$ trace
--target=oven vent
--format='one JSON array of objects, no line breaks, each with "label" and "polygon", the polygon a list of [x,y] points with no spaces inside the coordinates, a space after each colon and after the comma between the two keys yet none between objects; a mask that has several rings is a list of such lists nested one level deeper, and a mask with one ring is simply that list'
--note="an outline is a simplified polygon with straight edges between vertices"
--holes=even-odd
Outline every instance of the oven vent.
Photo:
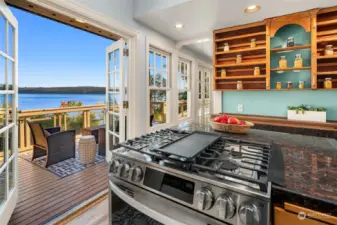
[{"label": "oven vent", "polygon": [[131,197],[134,198],[134,191],[130,190],[130,189],[120,184],[117,184],[118,187],[127,194]]}]

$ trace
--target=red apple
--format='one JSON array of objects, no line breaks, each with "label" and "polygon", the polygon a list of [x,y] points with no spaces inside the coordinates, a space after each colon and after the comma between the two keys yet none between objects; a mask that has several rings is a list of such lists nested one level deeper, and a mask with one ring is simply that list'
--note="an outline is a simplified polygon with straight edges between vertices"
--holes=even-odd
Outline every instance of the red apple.
[{"label": "red apple", "polygon": [[221,123],[226,124],[228,124],[228,121],[226,119],[222,119],[221,122]]},{"label": "red apple", "polygon": [[240,121],[240,125],[246,125],[246,122],[242,120]]},{"label": "red apple", "polygon": [[228,120],[228,116],[224,115],[223,114],[220,118],[223,120],[227,120],[226,121]]},{"label": "red apple", "polygon": [[216,117],[214,121],[220,123],[221,123],[222,120],[221,117],[217,117],[217,119]]},{"label": "red apple", "polygon": [[237,118],[233,117],[230,117],[228,120],[228,124],[234,124],[232,125],[236,124],[239,124],[240,122]]}]

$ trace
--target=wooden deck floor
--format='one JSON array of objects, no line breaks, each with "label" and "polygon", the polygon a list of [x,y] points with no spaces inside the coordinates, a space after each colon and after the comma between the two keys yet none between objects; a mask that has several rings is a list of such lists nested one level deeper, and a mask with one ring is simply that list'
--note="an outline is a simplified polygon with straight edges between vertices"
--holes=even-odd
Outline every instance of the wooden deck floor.
[{"label": "wooden deck floor", "polygon": [[19,197],[17,205],[9,223],[10,225],[19,224],[29,225],[30,224],[43,224],[79,204],[87,199],[104,190],[108,187],[108,167],[106,163],[103,163],[93,166],[82,171],[61,179],[52,173],[37,166],[19,157]]}]

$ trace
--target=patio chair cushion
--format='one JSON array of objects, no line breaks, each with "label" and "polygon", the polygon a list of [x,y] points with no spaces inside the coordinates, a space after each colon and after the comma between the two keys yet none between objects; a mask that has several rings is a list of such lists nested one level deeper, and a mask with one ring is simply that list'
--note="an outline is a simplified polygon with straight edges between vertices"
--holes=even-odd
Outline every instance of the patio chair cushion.
[{"label": "patio chair cushion", "polygon": [[35,123],[31,123],[31,124],[30,128],[31,126],[32,131],[35,135],[34,134],[35,138],[35,144],[43,148],[47,149],[48,145],[47,146],[47,141],[44,133],[39,124]]}]

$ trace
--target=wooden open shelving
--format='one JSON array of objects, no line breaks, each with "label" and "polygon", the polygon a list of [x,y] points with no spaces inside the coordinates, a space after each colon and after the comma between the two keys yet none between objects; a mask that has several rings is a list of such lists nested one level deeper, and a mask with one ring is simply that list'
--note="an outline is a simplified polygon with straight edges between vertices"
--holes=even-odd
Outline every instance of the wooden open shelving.
[{"label": "wooden open shelving", "polygon": [[279,48],[275,48],[271,49],[271,52],[277,52],[292,51],[303,49],[307,49],[311,48],[311,44],[306,44],[304,45],[299,45],[291,47]]},{"label": "wooden open shelving", "polygon": [[306,70],[310,70],[311,69],[310,65],[309,67],[295,68],[288,68],[284,69],[276,68],[270,70],[272,71],[276,71],[274,72],[281,71],[295,71]]},{"label": "wooden open shelving", "polygon": [[[214,67],[214,90],[236,90],[236,85],[239,80],[243,85],[243,90],[270,90],[271,86],[271,81],[274,86],[275,77],[271,77],[271,72],[288,71],[301,71],[306,70],[310,71],[311,81],[311,89],[315,89],[322,90],[324,83],[321,79],[331,78],[333,83],[333,90],[337,89],[337,6],[321,9],[315,9],[283,16],[270,18],[259,22],[216,30],[213,32],[214,46],[214,53],[213,57]],[[277,44],[273,44],[274,48],[271,49],[271,40],[276,34],[278,30],[290,24],[294,24],[302,26],[309,35],[311,42],[295,42],[296,46],[282,48]],[[275,53],[282,53],[294,51],[300,51],[304,49],[309,49],[311,53],[309,57],[310,63],[307,62],[303,65],[309,65],[302,68],[289,68],[285,69],[271,68],[271,55]],[[324,56],[325,45],[333,45],[335,54],[330,56]],[[257,76],[253,76],[255,67],[259,67],[261,75]],[[236,63],[237,54],[242,56],[242,63]],[[256,46],[250,47],[251,39],[255,39]],[[224,45],[226,42],[229,46],[229,51],[224,51]],[[221,70],[226,70],[226,77],[221,77]],[[290,72],[284,76],[292,76]],[[275,58],[272,62],[275,67]],[[308,88],[298,90],[307,90]]]}]

